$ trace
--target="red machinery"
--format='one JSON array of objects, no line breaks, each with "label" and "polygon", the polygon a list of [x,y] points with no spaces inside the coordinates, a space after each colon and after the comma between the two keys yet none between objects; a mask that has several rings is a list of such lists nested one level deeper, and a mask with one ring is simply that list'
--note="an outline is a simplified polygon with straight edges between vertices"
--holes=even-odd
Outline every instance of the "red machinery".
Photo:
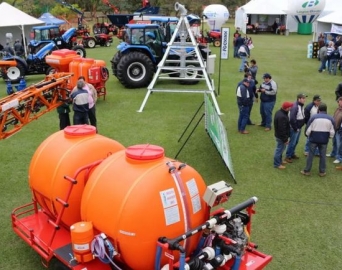
[{"label": "red machinery", "polygon": [[164,156],[164,149],[154,145],[137,145],[125,148],[118,142],[97,134],[94,127],[86,125],[68,127],[50,136],[38,148],[33,156],[29,169],[29,184],[33,195],[32,202],[15,209],[12,213],[12,224],[14,232],[42,257],[43,264],[47,267],[51,264],[57,269],[90,270],[122,269],[147,270],[187,269],[192,270],[214,269],[221,270],[252,270],[263,269],[273,258],[256,250],[257,246],[250,241],[252,215],[258,198],[254,197],[228,210],[213,208],[229,200],[233,188],[223,181],[207,186],[199,173],[189,166]]},{"label": "red machinery", "polygon": [[[55,69],[56,73],[47,75],[45,79],[38,83],[32,85],[21,91],[16,92],[10,95],[0,99],[0,139],[4,139],[19,131],[22,127],[46,113],[56,108],[65,102],[68,98],[68,94],[75,86],[79,76],[84,76],[86,81],[94,86],[97,91],[98,96],[106,97],[106,88],[105,84],[109,77],[109,73],[106,67],[105,61],[86,58],[81,58],[75,51],[64,49],[53,51],[51,55],[46,56],[46,62]],[[12,65],[16,61],[0,61],[0,65]]]}]

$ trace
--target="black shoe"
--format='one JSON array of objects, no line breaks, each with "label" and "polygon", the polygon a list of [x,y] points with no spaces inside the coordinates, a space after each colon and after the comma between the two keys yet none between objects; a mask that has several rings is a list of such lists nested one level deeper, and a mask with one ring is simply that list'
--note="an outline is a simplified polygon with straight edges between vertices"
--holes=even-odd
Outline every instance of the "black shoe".
[{"label": "black shoe", "polygon": [[249,123],[246,125],[255,125],[255,123]]}]

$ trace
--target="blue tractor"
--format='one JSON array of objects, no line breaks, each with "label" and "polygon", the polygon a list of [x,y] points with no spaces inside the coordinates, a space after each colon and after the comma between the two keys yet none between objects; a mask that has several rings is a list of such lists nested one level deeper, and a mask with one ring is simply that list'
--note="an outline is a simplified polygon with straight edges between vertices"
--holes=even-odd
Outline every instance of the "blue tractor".
[{"label": "blue tractor", "polygon": [[58,49],[55,44],[55,43],[51,42],[46,44],[42,47],[35,53],[29,53],[26,59],[19,56],[14,56],[8,53],[3,53],[3,61],[15,61],[17,66],[11,66],[7,67],[3,66],[1,69],[1,74],[3,79],[12,83],[19,83],[20,79],[27,75],[36,74],[48,74],[54,72],[54,69],[47,64],[45,60],[46,55],[50,54],[54,50]]},{"label": "blue tractor", "polygon": [[32,28],[33,39],[30,41],[29,46],[30,53],[34,54],[47,44],[53,41],[58,49],[68,49],[76,51],[81,57],[86,57],[86,53],[85,49],[83,45],[77,44],[77,28],[71,28],[64,32],[60,31],[59,26],[55,25],[47,25],[45,26],[37,26]]},{"label": "blue tractor", "polygon": [[[156,72],[158,63],[162,60],[164,54],[167,47],[167,43],[172,34],[170,25],[167,25],[165,29],[158,24],[128,24],[127,23],[123,40],[118,46],[118,52],[116,53],[111,61],[113,74],[117,77],[121,84],[127,88],[139,88],[146,87],[152,80],[154,73]],[[185,84],[195,84],[200,81],[192,79],[201,77],[201,71],[196,71],[195,68],[192,72],[187,75],[193,80],[181,80],[178,82]],[[206,60],[208,54],[208,50],[205,46],[199,45],[200,52],[203,59]],[[176,52],[168,54],[168,61],[179,60],[179,54]],[[186,60],[194,60],[190,50],[194,49],[190,47],[186,49],[189,54],[189,58]],[[171,72],[167,75],[171,77],[180,77],[179,73]],[[199,67],[195,64],[189,64],[188,67]],[[175,66],[180,64],[175,61]]]}]

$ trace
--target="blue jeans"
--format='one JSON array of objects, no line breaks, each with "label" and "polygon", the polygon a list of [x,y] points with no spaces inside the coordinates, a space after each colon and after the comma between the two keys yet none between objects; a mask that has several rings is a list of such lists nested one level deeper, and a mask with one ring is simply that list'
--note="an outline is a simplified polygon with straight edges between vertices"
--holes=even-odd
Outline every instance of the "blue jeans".
[{"label": "blue jeans", "polygon": [[247,128],[246,127],[249,117],[249,106],[242,106],[238,105],[239,111],[238,125],[238,129],[239,131],[243,131]]},{"label": "blue jeans", "polygon": [[286,145],[283,141],[278,138],[276,138],[276,148],[274,154],[274,167],[276,168],[282,165],[282,155],[286,147]]},{"label": "blue jeans", "polygon": [[[309,151],[309,147],[310,141],[309,143],[309,138],[307,138],[306,141],[304,149],[304,152],[308,153]],[[314,154],[316,155],[319,155],[319,151],[317,147]]]},{"label": "blue jeans", "polygon": [[297,144],[298,144],[301,132],[301,129],[297,130],[299,131],[294,131],[291,127],[290,132],[290,140],[287,148],[286,155],[287,158],[291,158],[295,155],[295,151]]},{"label": "blue jeans", "polygon": [[338,59],[331,59],[330,62],[330,66],[329,73],[331,73],[332,71],[333,75],[336,75],[337,71],[337,69]]},{"label": "blue jeans", "polygon": [[252,122],[250,118],[251,113],[253,106],[253,101],[251,101],[251,105],[249,107],[249,115],[248,119],[247,124],[250,124],[248,125],[252,124]]},{"label": "blue jeans", "polygon": [[267,128],[271,128],[272,122],[272,114],[275,103],[275,101],[271,102],[265,102],[261,101],[260,104],[260,112],[262,120],[261,121],[261,125],[266,127]]},{"label": "blue jeans", "polygon": [[246,60],[247,56],[240,56],[241,60],[241,62],[240,66],[239,71],[244,71],[244,69],[245,65],[244,67]]},{"label": "blue jeans", "polygon": [[238,53],[238,48],[239,50],[238,46],[234,46],[234,56],[235,58],[239,58]]},{"label": "blue jeans", "polygon": [[308,156],[306,160],[306,166],[304,170],[306,172],[310,172],[312,167],[312,164],[314,156],[315,149],[318,148],[319,150],[319,160],[320,158],[319,165],[319,172],[321,173],[325,173],[326,169],[326,156],[327,144],[319,144],[310,142],[309,145],[309,151],[310,149]]},{"label": "blue jeans", "polygon": [[338,131],[335,134],[334,138],[333,136],[333,148],[331,153],[329,154],[333,157],[334,157],[339,160],[342,161],[342,141],[341,143],[342,138]]},{"label": "blue jeans", "polygon": [[326,59],[322,59],[321,61],[321,65],[319,69],[319,71],[325,70],[326,68],[326,64],[327,60]]}]

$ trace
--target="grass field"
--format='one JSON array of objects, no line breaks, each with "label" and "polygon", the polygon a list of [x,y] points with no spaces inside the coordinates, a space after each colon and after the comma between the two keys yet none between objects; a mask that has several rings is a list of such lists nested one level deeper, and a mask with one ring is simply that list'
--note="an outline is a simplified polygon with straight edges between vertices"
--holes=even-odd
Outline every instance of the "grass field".
[{"label": "grass field", "polygon": [[[234,188],[231,200],[224,206],[228,208],[254,195],[259,198],[252,226],[252,241],[258,244],[260,251],[273,255],[273,260],[267,269],[273,270],[302,269],[318,270],[342,269],[342,236],[341,193],[342,187],[341,172],[336,171],[331,158],[327,160],[327,176],[323,178],[318,177],[318,160],[315,158],[311,177],[304,177],[299,172],[305,166],[304,147],[305,138],[302,134],[296,153],[301,157],[282,171],[273,168],[273,154],[275,143],[273,131],[268,133],[256,126],[249,127],[250,135],[242,135],[237,132],[237,124],[238,113],[235,95],[236,84],[243,76],[238,70],[240,60],[232,58],[232,47],[230,47],[230,59],[219,61],[219,49],[211,47],[212,51],[217,54],[215,80],[216,90],[220,89],[220,94],[217,98],[221,110],[224,114],[221,118],[227,129],[237,184],[234,183],[206,132],[203,120],[193,134],[178,158],[195,168],[209,184],[222,180],[229,182]],[[97,113],[99,133],[116,140],[127,146],[143,143],[148,143],[164,146],[167,156],[174,157],[182,145],[177,141],[203,100],[203,94],[177,93],[155,93],[151,95],[142,113],[137,113],[146,93],[146,89],[129,90],[122,87],[113,75],[107,83],[107,96],[105,101],[100,99],[97,104]],[[30,160],[35,150],[45,138],[58,130],[58,116],[56,112],[52,112],[25,127],[17,134],[1,142],[0,189],[1,206],[0,213],[0,270],[33,270],[44,269],[37,254],[12,232],[10,214],[14,208],[29,202],[31,198],[27,177]],[[261,81],[262,73],[269,72],[278,84],[279,91],[275,111],[283,101],[295,101],[297,94],[303,92],[308,95],[307,102],[312,100],[313,95],[320,94],[323,100],[328,106],[328,113],[332,114],[336,107],[334,92],[336,86],[341,80],[341,75],[335,76],[317,72],[319,63],[316,59],[307,59],[307,46],[311,36],[291,34],[287,36],[279,36],[268,34],[252,36],[255,48],[251,52],[259,67],[258,80]],[[105,60],[110,68],[110,61],[116,50],[117,40],[114,47],[87,49],[88,57]],[[255,104],[252,114],[252,122],[260,123],[259,106]],[[29,84],[39,81],[43,76],[32,76],[27,78]],[[6,85],[0,81],[1,97],[6,95]],[[234,24],[228,24],[232,34]],[[332,148],[329,142],[328,152]],[[218,85],[219,72],[221,81]],[[206,85],[201,83],[202,89]]]}]

